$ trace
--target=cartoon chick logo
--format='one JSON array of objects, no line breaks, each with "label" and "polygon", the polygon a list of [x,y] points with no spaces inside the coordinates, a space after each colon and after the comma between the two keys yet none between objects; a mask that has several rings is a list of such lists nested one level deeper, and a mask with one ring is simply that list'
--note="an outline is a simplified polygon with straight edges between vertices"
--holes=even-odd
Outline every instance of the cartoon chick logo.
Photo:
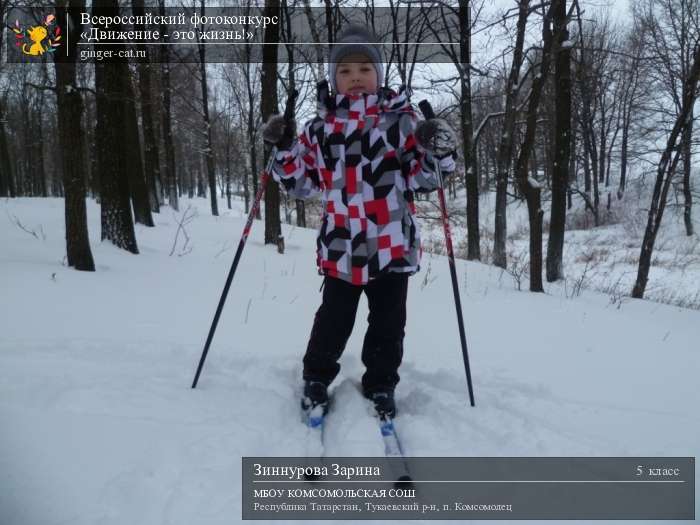
[{"label": "cartoon chick logo", "polygon": [[[30,27],[26,29],[22,29],[17,19],[12,29],[16,38],[16,46],[20,48],[21,52],[26,55],[35,56],[40,56],[47,52],[50,53],[55,52],[60,45],[61,35],[61,30],[60,26],[54,25],[55,16],[51,14],[47,16],[41,25]],[[27,37],[30,42],[25,41]]]}]

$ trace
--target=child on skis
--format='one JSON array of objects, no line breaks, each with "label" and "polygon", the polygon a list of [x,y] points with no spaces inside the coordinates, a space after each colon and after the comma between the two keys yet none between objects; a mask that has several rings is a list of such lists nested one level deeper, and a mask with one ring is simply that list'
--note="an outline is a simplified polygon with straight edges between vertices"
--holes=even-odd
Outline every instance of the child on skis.
[{"label": "child on skis", "polygon": [[367,369],[362,379],[363,394],[373,402],[377,413],[384,417],[395,417],[394,389],[399,381],[398,369],[402,361],[408,282],[408,277],[418,271],[421,252],[418,224],[415,219],[414,192],[428,192],[437,189],[439,183],[435,165],[439,161],[442,174],[448,175],[455,170],[455,133],[443,119],[419,121],[403,86],[396,92],[380,85],[383,79],[383,60],[374,35],[363,27],[352,25],[340,35],[330,54],[329,67],[330,93],[319,84],[319,115],[306,123],[301,134],[296,138],[296,124],[279,115],[271,116],[263,130],[263,140],[276,146],[273,176],[293,198],[306,198],[321,191],[325,208],[317,241],[317,263],[320,275],[324,275],[322,304],[316,312],[303,364],[304,389],[301,408],[309,410],[321,405],[325,413],[328,402],[327,388],[339,372],[338,362],[353,328],[359,299],[364,290],[369,302],[368,328],[362,350],[362,360]]}]

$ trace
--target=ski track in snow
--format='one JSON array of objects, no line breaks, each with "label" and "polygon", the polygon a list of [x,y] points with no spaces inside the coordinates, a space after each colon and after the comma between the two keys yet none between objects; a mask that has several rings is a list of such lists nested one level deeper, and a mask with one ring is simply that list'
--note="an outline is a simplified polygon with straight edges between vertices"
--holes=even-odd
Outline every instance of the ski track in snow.
[{"label": "ski track in snow", "polygon": [[[239,209],[216,219],[206,215],[206,203],[192,201],[202,209],[188,231],[193,241],[193,252],[183,257],[168,257],[175,231],[174,223],[138,231],[141,255],[133,257],[99,241],[99,208],[89,201],[90,233],[98,269],[94,274],[77,273],[59,264],[63,252],[62,207],[53,199],[21,199],[1,203],[29,224],[42,223],[48,239],[40,242],[7,223],[0,225],[1,264],[0,289],[8,291],[0,311],[4,324],[0,339],[0,473],[0,523],[9,525],[228,524],[241,521],[241,456],[301,456],[306,432],[299,415],[301,358],[320,297],[313,261],[314,232],[285,227],[289,250],[283,258],[261,243],[262,224],[256,221],[197,390],[189,387],[243,221]],[[696,349],[698,312],[640,301],[609,309],[606,297],[589,292],[574,300],[515,291],[500,281],[498,272],[485,265],[458,261],[477,408],[469,407],[446,260],[432,256],[431,283],[423,287],[423,272],[411,279],[405,355],[397,397],[399,415],[395,424],[409,456],[697,456],[700,448],[697,381],[700,365]],[[331,388],[332,406],[326,421],[326,456],[383,456],[383,444],[369,405],[360,393],[360,351],[368,311],[363,298],[339,375]],[[215,257],[228,242],[229,252]]]}]

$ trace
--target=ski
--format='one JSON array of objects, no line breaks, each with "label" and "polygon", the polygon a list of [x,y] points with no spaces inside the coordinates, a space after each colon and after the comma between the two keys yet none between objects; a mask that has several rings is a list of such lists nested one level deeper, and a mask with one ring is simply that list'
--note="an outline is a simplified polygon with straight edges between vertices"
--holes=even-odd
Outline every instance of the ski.
[{"label": "ski", "polygon": [[383,415],[379,415],[378,419],[380,431],[384,444],[386,458],[393,459],[389,463],[393,471],[396,480],[394,485],[399,486],[411,485],[412,481],[408,466],[393,418]]},{"label": "ski", "polygon": [[[306,436],[305,459],[306,457],[305,468],[321,467],[325,456],[324,433],[325,417],[323,405],[318,405],[308,410],[302,410],[302,418],[307,430]],[[319,477],[312,475],[305,475],[306,481],[316,481]]]},{"label": "ski", "polygon": [[318,406],[303,412],[304,423],[307,429],[306,442],[306,457],[324,456],[324,450],[323,435],[325,420],[325,416],[322,405]]}]

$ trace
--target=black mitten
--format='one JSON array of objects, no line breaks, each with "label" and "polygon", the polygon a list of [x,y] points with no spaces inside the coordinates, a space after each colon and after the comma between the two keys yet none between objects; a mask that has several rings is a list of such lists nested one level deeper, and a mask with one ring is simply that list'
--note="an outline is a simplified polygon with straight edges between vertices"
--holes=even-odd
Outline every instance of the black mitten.
[{"label": "black mitten", "polygon": [[268,143],[276,146],[281,150],[285,150],[290,149],[296,137],[296,124],[294,120],[287,120],[281,114],[273,114],[264,125],[262,131],[263,140]]},{"label": "black mitten", "polygon": [[444,119],[434,118],[418,122],[416,127],[415,134],[417,142],[426,150],[430,152],[439,159],[446,157],[456,150],[456,136],[454,130]]}]

